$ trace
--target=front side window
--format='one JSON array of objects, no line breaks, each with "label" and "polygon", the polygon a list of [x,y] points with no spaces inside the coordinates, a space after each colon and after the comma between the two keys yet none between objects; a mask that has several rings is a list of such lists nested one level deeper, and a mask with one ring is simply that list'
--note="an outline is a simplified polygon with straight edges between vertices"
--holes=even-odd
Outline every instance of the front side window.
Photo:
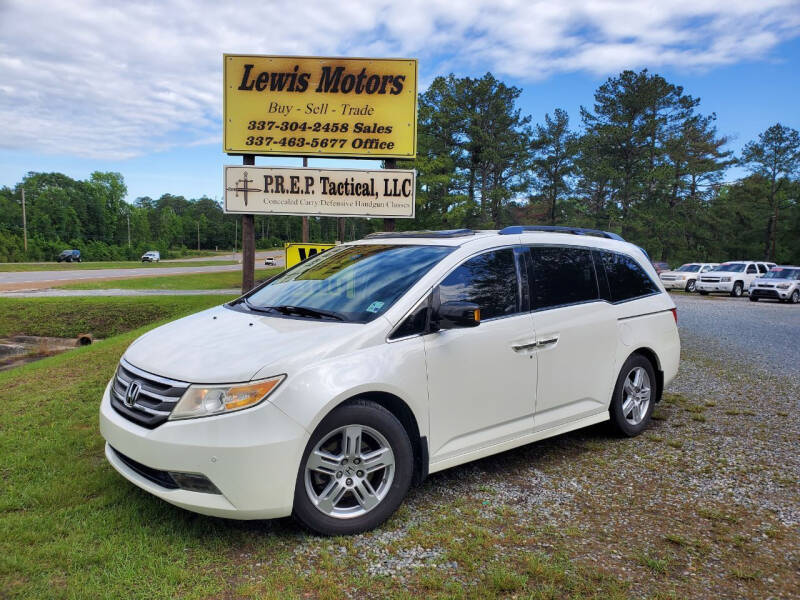
[{"label": "front side window", "polygon": [[352,322],[368,322],[385,312],[415,283],[437,263],[454,249],[448,246],[375,244],[371,245],[346,245],[337,247],[315,256],[280,275],[245,299],[247,306],[253,310],[310,319],[332,318]]},{"label": "front side window", "polygon": [[533,274],[531,286],[531,295],[534,310],[538,310],[596,300],[600,297],[591,251],[589,249],[574,247],[536,246],[530,248],[533,267]]},{"label": "front side window", "polygon": [[659,289],[636,260],[626,255],[605,251],[600,252],[609,285],[612,302],[619,302],[658,293]]},{"label": "front side window", "polygon": [[440,302],[459,301],[475,303],[480,307],[482,320],[514,314],[520,311],[520,296],[513,249],[506,248],[481,254],[466,261],[447,276],[439,286]]}]

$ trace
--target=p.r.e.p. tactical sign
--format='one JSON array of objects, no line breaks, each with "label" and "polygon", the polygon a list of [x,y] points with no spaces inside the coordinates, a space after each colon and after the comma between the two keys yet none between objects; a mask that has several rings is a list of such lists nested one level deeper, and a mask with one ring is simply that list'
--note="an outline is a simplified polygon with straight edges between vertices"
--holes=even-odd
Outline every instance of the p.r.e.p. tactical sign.
[{"label": "p.r.e.p. tactical sign", "polygon": [[293,168],[244,166],[224,166],[225,212],[229,213],[345,217],[413,218],[415,214],[415,170],[376,170]]},{"label": "p.r.e.p. tactical sign", "polygon": [[416,154],[417,61],[413,59],[374,59],[266,56],[225,54],[223,58],[224,104],[224,152],[235,154],[389,158],[413,158]]}]

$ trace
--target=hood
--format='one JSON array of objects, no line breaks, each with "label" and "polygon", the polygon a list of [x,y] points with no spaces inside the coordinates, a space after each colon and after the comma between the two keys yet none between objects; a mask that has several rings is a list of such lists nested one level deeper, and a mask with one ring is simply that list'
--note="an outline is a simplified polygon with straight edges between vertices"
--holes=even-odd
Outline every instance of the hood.
[{"label": "hood", "polygon": [[268,375],[286,373],[295,364],[319,360],[336,351],[350,350],[363,344],[363,337],[374,323],[364,324],[285,318],[236,311],[220,306],[178,320],[154,329],[136,340],[126,351],[124,358],[133,365],[148,372],[168,378],[195,383],[220,383],[249,381],[263,368],[274,365],[275,371]]},{"label": "hood", "polygon": [[660,271],[659,276],[665,275],[675,276],[692,275],[696,276],[700,274],[696,272],[687,272],[671,270]]}]

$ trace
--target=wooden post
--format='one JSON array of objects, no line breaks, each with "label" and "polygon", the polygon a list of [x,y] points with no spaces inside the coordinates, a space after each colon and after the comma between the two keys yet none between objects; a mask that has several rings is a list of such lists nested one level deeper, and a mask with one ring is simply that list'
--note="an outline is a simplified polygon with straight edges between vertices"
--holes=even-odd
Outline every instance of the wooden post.
[{"label": "wooden post", "polygon": [[[309,221],[307,215],[302,218],[302,243],[308,243],[309,239]],[[304,168],[308,166],[308,157],[303,157],[302,162]]]},{"label": "wooden post", "polygon": [[[389,232],[395,231],[395,218],[384,218],[383,221],[384,231]],[[391,158],[384,161],[384,168],[389,169],[397,169],[397,163],[396,159]]]},{"label": "wooden post", "polygon": [[346,234],[346,222],[344,217],[340,217],[337,219],[338,223],[338,241],[344,243]]},{"label": "wooden post", "polygon": [[[243,214],[242,220],[242,294],[249,292],[255,285],[255,247],[254,224],[254,216],[251,214]],[[243,155],[243,165],[247,166],[251,166],[255,164],[255,159],[254,155]]]},{"label": "wooden post", "polygon": [[24,187],[21,189],[22,195],[22,216],[23,224],[24,246],[24,250],[27,254],[27,232],[26,213],[25,192]]}]

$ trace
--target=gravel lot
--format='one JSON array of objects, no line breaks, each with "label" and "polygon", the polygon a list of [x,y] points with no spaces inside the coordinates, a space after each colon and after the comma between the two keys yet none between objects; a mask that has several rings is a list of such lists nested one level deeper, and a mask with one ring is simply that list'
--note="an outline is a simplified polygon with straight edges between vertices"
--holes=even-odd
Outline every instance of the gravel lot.
[{"label": "gravel lot", "polygon": [[800,305],[783,304],[775,301],[750,302],[746,297],[739,298],[680,294],[672,294],[678,308],[679,326],[682,342],[692,348],[705,349],[719,356],[725,356],[732,360],[754,364],[777,375],[800,376]]}]

